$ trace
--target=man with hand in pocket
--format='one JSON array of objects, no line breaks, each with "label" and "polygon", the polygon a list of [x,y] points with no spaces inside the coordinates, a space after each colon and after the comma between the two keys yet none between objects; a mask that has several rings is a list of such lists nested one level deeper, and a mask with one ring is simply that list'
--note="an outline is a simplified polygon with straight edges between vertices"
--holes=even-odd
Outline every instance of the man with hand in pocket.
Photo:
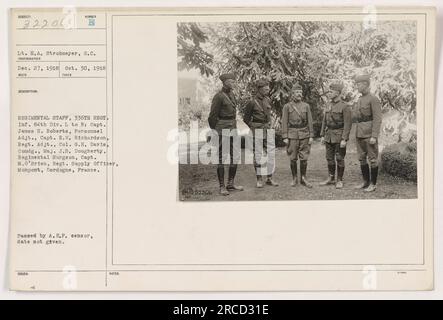
[{"label": "man with hand in pocket", "polygon": [[279,185],[273,178],[275,167],[274,161],[270,161],[271,157],[269,158],[264,165],[262,160],[265,153],[269,156],[275,152],[275,141],[268,140],[268,131],[273,131],[270,126],[271,118],[271,100],[268,95],[270,91],[269,82],[265,79],[261,79],[256,82],[256,93],[247,104],[245,108],[243,120],[250,129],[252,133],[253,139],[254,168],[256,173],[257,185],[256,183],[257,188],[263,188],[263,176],[265,173],[266,181],[266,185],[275,186]]}]

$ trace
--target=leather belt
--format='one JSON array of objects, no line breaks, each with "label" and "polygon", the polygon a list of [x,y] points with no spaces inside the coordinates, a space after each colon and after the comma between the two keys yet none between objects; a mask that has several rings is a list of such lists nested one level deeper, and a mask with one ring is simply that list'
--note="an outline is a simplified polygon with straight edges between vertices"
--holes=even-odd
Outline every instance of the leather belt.
[{"label": "leather belt", "polygon": [[344,125],[339,125],[335,126],[331,125],[327,125],[327,128],[332,130],[343,129],[344,127]]},{"label": "leather belt", "polygon": [[263,124],[267,124],[268,122],[269,121],[264,121],[253,118],[251,122],[256,123]]},{"label": "leather belt", "polygon": [[291,125],[293,124],[289,125],[289,128],[294,128],[298,129],[307,128],[307,125],[306,124],[300,125]]}]

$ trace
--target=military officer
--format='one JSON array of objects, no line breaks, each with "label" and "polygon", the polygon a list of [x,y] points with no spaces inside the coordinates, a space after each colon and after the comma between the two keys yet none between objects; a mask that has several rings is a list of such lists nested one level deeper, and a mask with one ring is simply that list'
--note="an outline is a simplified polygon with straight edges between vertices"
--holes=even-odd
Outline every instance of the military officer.
[{"label": "military officer", "polygon": [[297,83],[292,89],[291,101],[284,105],[282,112],[282,136],[283,140],[287,146],[287,150],[290,160],[290,166],[293,180],[291,184],[292,186],[296,186],[297,182],[297,160],[300,159],[300,172],[301,176],[300,183],[309,188],[313,188],[306,178],[307,163],[310,152],[310,148],[313,141],[313,123],[312,116],[309,105],[302,101],[302,87]]},{"label": "military officer", "polygon": [[[236,124],[237,102],[233,93],[233,89],[236,83],[234,74],[223,74],[218,78],[222,81],[223,85],[221,90],[215,94],[212,101],[210,113],[208,118],[208,122],[211,129],[215,130],[218,136],[218,154],[219,158],[217,172],[221,195],[229,195],[229,191],[242,191],[244,187],[233,184],[237,169],[237,159],[239,155],[239,150],[236,150],[236,145],[233,138],[236,137]],[[224,162],[229,154],[229,163],[228,182],[225,188],[225,177]],[[225,146],[229,144],[229,148]],[[222,147],[224,144],[225,148]]]},{"label": "military officer", "polygon": [[[328,185],[335,184],[336,188],[339,189],[343,188],[343,177],[345,166],[344,160],[346,153],[346,145],[349,138],[352,123],[352,119],[350,107],[342,101],[342,93],[344,86],[340,83],[333,83],[330,87],[328,92],[329,104],[325,112],[322,123],[320,135],[322,144],[325,144],[326,148],[326,158],[328,166],[328,179],[325,181],[320,183],[320,185]],[[337,182],[335,182],[335,174],[337,170]]]},{"label": "military officer", "polygon": [[[270,91],[268,80],[261,79],[256,82],[256,94],[247,104],[245,108],[243,120],[251,130],[253,135],[254,166],[257,180],[256,188],[262,188],[263,186],[262,170],[263,170],[261,161],[263,152],[265,151],[269,153],[275,151],[273,150],[274,143],[267,140],[267,130],[270,130],[270,125],[271,117],[270,113],[271,109],[271,101],[268,95]],[[273,180],[272,175],[275,166],[270,167],[269,162],[267,168],[267,174],[266,185],[278,186],[278,183]]]},{"label": "military officer", "polygon": [[374,95],[370,93],[370,75],[358,75],[355,79],[358,91],[361,95],[355,107],[356,129],[356,142],[363,179],[363,183],[357,187],[367,192],[371,192],[376,190],[376,186],[378,173],[378,140],[382,119],[381,105],[379,99]]}]

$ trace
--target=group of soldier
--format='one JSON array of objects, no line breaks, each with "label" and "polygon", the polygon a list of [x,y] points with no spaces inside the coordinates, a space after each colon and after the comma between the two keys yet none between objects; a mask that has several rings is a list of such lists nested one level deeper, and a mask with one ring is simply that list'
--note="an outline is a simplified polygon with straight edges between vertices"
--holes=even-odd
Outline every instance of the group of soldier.
[{"label": "group of soldier", "polygon": [[[327,106],[324,112],[320,134],[322,143],[325,147],[328,172],[328,178],[319,185],[334,185],[338,189],[343,189],[343,178],[345,167],[345,156],[353,119],[356,124],[356,143],[363,182],[355,188],[369,192],[376,191],[378,171],[378,139],[382,120],[380,100],[370,92],[370,75],[359,75],[354,78],[358,90],[361,95],[353,108],[343,101],[342,96],[344,87],[342,83],[336,82],[331,84],[327,93]],[[218,134],[219,140],[218,148],[219,160],[217,168],[217,172],[221,195],[229,195],[229,191],[240,191],[244,188],[234,183],[238,162],[234,158],[234,144],[231,136],[227,136],[221,133],[236,129],[236,119],[238,104],[233,89],[236,83],[235,74],[224,74],[219,77],[223,84],[222,89],[216,93],[213,99],[208,120],[210,128],[215,130]],[[303,99],[303,89],[298,83],[292,86],[291,100],[283,106],[282,113],[281,134],[287,149],[292,177],[291,185],[295,187],[298,183],[298,163],[299,161],[300,184],[308,188],[314,187],[306,177],[309,155],[314,136],[313,121],[310,107]],[[257,180],[256,187],[261,189],[265,185],[278,186],[277,182],[273,179],[272,170],[263,176],[262,164],[257,157],[255,146],[260,145],[269,153],[269,148],[275,144],[267,140],[266,130],[270,129],[272,101],[269,97],[270,89],[268,81],[259,79],[255,84],[256,88],[255,94],[245,106],[243,120],[251,130],[254,142],[254,166]],[[225,151],[222,145],[229,141],[229,164],[228,181],[225,186],[225,167],[223,157]],[[260,131],[265,134],[256,134]]]}]

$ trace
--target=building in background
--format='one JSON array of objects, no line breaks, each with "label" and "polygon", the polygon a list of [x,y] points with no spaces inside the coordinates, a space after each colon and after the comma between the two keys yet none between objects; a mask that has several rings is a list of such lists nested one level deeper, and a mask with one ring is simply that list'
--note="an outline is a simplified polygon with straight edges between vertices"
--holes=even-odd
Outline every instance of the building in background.
[{"label": "building in background", "polygon": [[198,85],[198,80],[199,74],[194,71],[180,71],[178,74],[178,81],[177,85],[178,95],[178,102],[179,110],[186,106],[189,106],[197,104],[199,100]]}]

